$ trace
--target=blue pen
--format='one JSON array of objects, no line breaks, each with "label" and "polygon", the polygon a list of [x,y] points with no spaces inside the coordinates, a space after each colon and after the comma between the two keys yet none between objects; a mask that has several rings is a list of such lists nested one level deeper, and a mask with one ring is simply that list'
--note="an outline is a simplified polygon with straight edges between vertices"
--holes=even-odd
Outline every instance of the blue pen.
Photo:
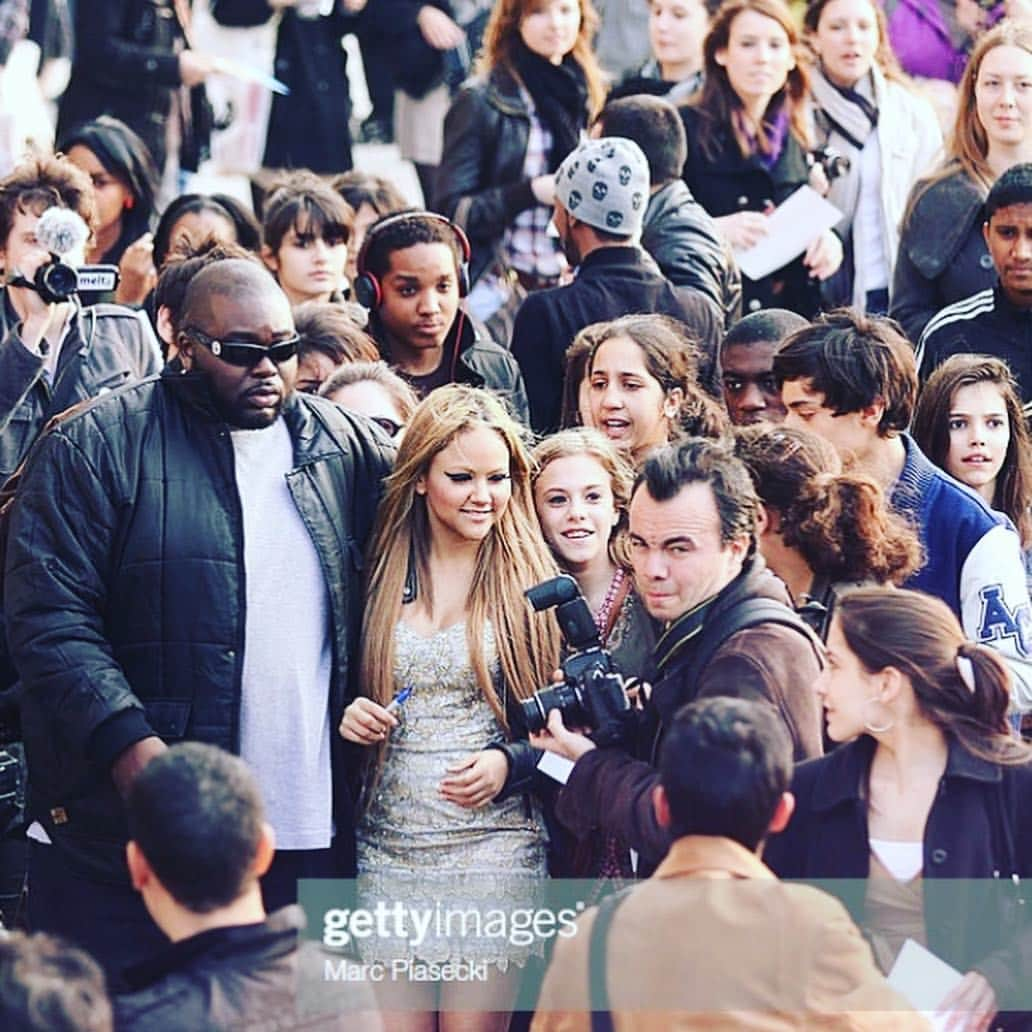
[{"label": "blue pen", "polygon": [[393,698],[386,708],[387,711],[392,713],[401,708],[402,708],[412,694],[415,689],[411,686],[407,686]]}]

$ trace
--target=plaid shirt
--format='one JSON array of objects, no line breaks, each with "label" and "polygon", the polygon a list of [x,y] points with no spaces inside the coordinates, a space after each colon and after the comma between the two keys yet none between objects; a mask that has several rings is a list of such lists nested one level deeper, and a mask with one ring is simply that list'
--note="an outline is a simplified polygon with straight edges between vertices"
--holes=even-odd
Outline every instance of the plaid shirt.
[{"label": "plaid shirt", "polygon": [[[519,214],[506,232],[503,241],[504,252],[509,264],[518,271],[544,277],[557,277],[563,269],[556,241],[546,234],[553,211],[545,205],[536,204]],[[529,179],[548,173],[548,156],[552,146],[552,134],[540,121],[534,112],[529,94],[524,91],[523,96],[530,112],[530,128],[523,170],[524,176]]]}]

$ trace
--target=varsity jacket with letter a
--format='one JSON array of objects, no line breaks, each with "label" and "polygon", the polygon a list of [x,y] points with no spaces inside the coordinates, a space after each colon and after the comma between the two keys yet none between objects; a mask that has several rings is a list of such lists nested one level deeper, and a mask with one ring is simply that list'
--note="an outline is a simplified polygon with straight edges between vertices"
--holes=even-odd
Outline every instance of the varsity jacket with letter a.
[{"label": "varsity jacket with letter a", "polygon": [[1018,536],[1006,515],[991,510],[982,498],[931,463],[909,435],[903,434],[907,460],[889,498],[893,508],[913,522],[920,535],[925,554],[925,565],[902,586],[937,596],[946,602],[960,619],[968,639],[995,648],[1008,663],[1014,678],[1012,708],[1021,712],[1032,710],[1032,662],[1028,650],[1032,639],[1032,613]]}]

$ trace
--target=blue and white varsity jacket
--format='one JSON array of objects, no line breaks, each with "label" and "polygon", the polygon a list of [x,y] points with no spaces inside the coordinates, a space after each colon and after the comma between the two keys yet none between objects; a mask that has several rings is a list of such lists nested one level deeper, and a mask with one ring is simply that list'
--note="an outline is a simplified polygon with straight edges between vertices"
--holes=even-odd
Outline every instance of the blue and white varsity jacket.
[{"label": "blue and white varsity jacket", "polygon": [[901,435],[907,452],[904,467],[890,495],[891,506],[916,524],[925,554],[925,565],[902,586],[940,597],[958,615],[968,639],[995,648],[1007,661],[1014,678],[1012,709],[1023,712],[1032,710],[1032,658],[1028,655],[1032,638],[1032,612],[1018,535],[1007,517],[990,509],[983,499],[933,464],[908,434]]}]

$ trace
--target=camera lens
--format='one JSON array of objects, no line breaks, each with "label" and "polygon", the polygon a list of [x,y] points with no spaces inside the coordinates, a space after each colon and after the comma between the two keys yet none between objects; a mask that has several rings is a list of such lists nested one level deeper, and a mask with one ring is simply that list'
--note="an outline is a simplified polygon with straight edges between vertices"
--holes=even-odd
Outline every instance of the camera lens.
[{"label": "camera lens", "polygon": [[530,730],[536,732],[544,729],[547,725],[549,712],[556,709],[560,711],[567,726],[578,726],[584,723],[584,711],[580,703],[579,693],[575,687],[567,683],[563,683],[541,689],[531,698],[522,702],[524,715]]},{"label": "camera lens", "polygon": [[544,729],[547,723],[547,710],[541,705],[540,698],[541,693],[537,693],[529,699],[522,700],[521,705],[525,721],[530,732],[538,732]]},{"label": "camera lens", "polygon": [[66,300],[76,292],[78,284],[78,275],[75,269],[70,266],[60,262],[53,262],[41,267],[37,275],[37,284],[55,298],[62,301]]}]

